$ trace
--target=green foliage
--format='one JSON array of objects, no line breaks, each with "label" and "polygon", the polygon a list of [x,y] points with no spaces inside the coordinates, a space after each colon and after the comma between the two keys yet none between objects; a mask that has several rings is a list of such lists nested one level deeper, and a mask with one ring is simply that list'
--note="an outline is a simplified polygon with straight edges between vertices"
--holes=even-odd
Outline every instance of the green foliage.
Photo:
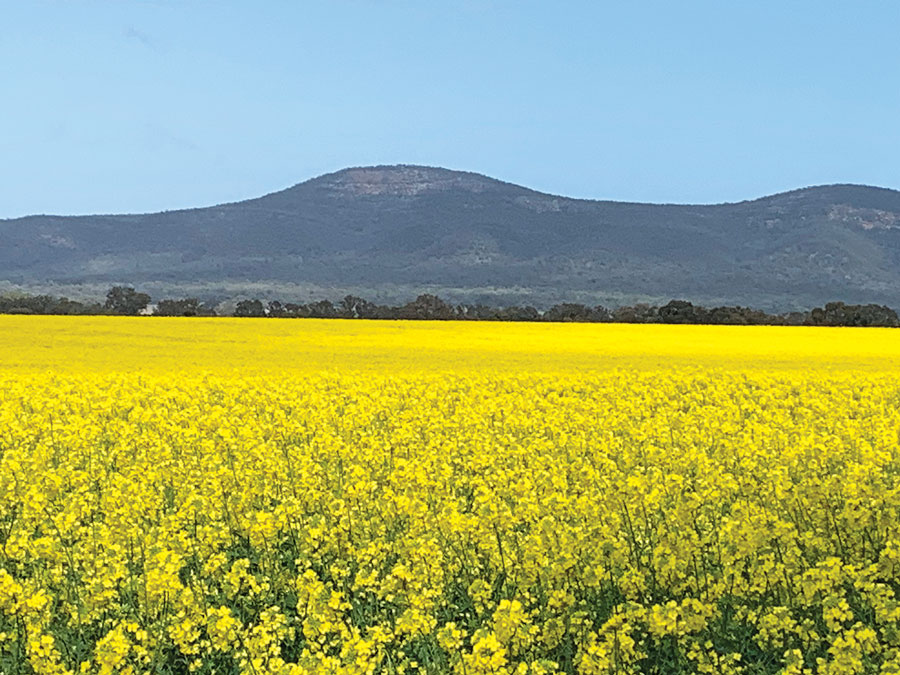
[{"label": "green foliage", "polygon": [[151,298],[148,294],[137,292],[133,287],[119,286],[114,286],[108,291],[104,308],[109,313],[121,315],[136,315],[145,309],[149,303]]},{"label": "green foliage", "polygon": [[[897,327],[900,323],[897,313],[889,307],[875,304],[857,305],[833,302],[806,312],[775,314],[740,306],[721,306],[708,308],[683,300],[673,300],[659,307],[641,303],[610,310],[600,305],[592,307],[579,303],[559,303],[542,312],[531,306],[494,307],[482,304],[450,304],[434,294],[420,294],[415,300],[399,306],[380,305],[357,296],[347,295],[336,305],[327,299],[301,304],[273,300],[265,304],[257,298],[238,301],[233,312],[234,317],[378,319],[494,321],[511,321],[651,323],[732,325],[787,325]],[[113,314],[132,315],[143,312],[151,297],[130,287],[116,286],[110,289],[104,305],[85,303],[45,295],[0,297],[0,314]],[[196,298],[162,299],[152,313],[156,316],[216,316],[215,307]]]}]

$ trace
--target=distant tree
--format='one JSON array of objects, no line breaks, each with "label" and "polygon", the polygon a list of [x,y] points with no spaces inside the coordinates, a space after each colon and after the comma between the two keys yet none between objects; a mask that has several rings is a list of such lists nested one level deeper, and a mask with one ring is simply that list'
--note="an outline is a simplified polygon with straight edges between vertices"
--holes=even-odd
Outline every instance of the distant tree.
[{"label": "distant tree", "polygon": [[537,309],[531,306],[511,306],[502,309],[497,312],[497,319],[503,321],[539,321],[541,316]]},{"label": "distant tree", "polygon": [[810,312],[809,321],[812,325],[835,326],[870,326],[893,327],[900,325],[897,313],[889,307],[874,304],[860,305],[848,305],[842,302],[831,302],[826,304],[824,308],[815,308]]},{"label": "distant tree", "polygon": [[322,300],[308,304],[307,306],[308,316],[311,318],[334,318],[337,316],[337,312],[332,302],[328,300]]},{"label": "distant tree", "polygon": [[593,308],[592,313],[592,321],[599,322],[608,322],[612,320],[612,314],[610,310],[605,307],[601,305],[598,305]]},{"label": "distant tree", "polygon": [[[782,325],[786,323],[786,318],[778,315],[770,315],[762,311],[739,306],[721,306],[702,311],[704,323],[727,325]],[[801,315],[799,323],[803,320]]]},{"label": "distant tree", "polygon": [[484,304],[479,303],[475,304],[462,304],[454,308],[454,312],[459,319],[478,321],[494,321],[501,320],[502,310]]},{"label": "distant tree", "polygon": [[148,294],[137,292],[133,287],[121,286],[113,286],[107,293],[104,308],[109,313],[121,315],[136,315],[146,308],[149,303],[151,298]]},{"label": "distant tree", "polygon": [[14,295],[0,296],[0,313],[7,314],[34,314],[57,315],[97,315],[109,312],[104,307],[97,303],[83,303],[63,297],[57,297],[46,295],[31,296],[27,295],[16,294]]},{"label": "distant tree", "polygon": [[375,303],[353,295],[347,295],[341,300],[337,309],[338,315],[344,318],[376,318],[379,314],[380,308]]},{"label": "distant tree", "polygon": [[653,323],[658,321],[658,308],[644,303],[639,303],[632,306],[625,306],[617,308],[611,313],[611,321],[619,323]]},{"label": "distant tree", "polygon": [[[831,302],[807,312],[796,311],[780,314],[769,314],[763,311],[741,306],[721,306],[708,309],[684,300],[673,300],[661,307],[644,304],[620,307],[611,311],[602,306],[591,307],[578,303],[562,303],[555,305],[542,314],[532,306],[495,307],[480,303],[452,305],[433,294],[421,294],[415,300],[399,306],[382,306],[353,295],[347,295],[335,306],[329,299],[306,304],[283,303],[275,299],[265,304],[257,299],[239,301],[233,310],[234,316],[251,317],[406,319],[497,321],[531,321],[661,323],[752,325],[884,326],[900,328],[900,316],[890,307],[875,304],[851,305],[841,302]],[[149,304],[150,296],[126,286],[111,287],[104,304],[79,302],[63,297],[19,294],[0,295],[0,314],[96,315],[101,314],[138,314]],[[216,316],[216,307],[192,298],[160,300],[153,313],[158,316]],[[219,308],[224,313],[232,312],[230,305],[222,304]]]},{"label": "distant tree", "polygon": [[413,301],[399,308],[397,314],[399,319],[449,320],[459,317],[456,308],[447,303],[436,295],[428,294],[421,294]]},{"label": "distant tree", "polygon": [[703,308],[695,307],[692,303],[682,300],[673,300],[658,309],[657,313],[660,321],[664,323],[677,324],[689,324],[702,322],[704,312]]},{"label": "distant tree", "polygon": [[303,304],[289,303],[285,303],[283,307],[283,312],[282,316],[290,318],[303,318],[309,316],[309,311],[307,306]]},{"label": "distant tree", "polygon": [[262,302],[258,299],[251,299],[249,300],[241,300],[236,304],[233,315],[236,317],[266,317],[266,312]]},{"label": "distant tree", "polygon": [[782,325],[797,326],[804,325],[809,323],[809,312],[793,311],[777,316],[777,323]]},{"label": "distant tree", "polygon": [[579,303],[561,303],[553,306],[546,311],[543,315],[544,321],[557,322],[588,322],[591,320],[592,312],[591,308]]},{"label": "distant tree", "polygon": [[184,299],[164,299],[159,301],[154,311],[154,315],[159,316],[184,316],[188,317],[208,314],[197,298],[186,298]]}]

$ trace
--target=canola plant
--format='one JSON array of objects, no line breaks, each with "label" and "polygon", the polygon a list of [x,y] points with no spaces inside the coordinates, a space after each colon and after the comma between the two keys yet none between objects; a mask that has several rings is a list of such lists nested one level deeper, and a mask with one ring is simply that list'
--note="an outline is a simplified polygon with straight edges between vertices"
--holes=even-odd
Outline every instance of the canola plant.
[{"label": "canola plant", "polygon": [[518,675],[529,673],[819,675],[900,674],[900,386],[895,365],[899,342],[891,330],[516,325],[388,322],[219,321],[0,317],[0,343],[18,346],[0,361],[0,673],[186,673],[299,674],[440,673]]}]

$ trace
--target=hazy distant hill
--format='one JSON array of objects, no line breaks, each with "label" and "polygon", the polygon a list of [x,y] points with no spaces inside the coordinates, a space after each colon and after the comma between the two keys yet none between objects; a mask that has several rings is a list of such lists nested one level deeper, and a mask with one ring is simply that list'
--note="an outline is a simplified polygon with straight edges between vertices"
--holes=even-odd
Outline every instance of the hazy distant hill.
[{"label": "hazy distant hill", "polygon": [[347,169],[257,199],[211,207],[151,214],[72,217],[38,216],[0,221],[0,280],[25,288],[99,289],[122,281],[150,291],[154,296],[194,294],[223,297],[241,294],[287,299],[336,298],[347,291],[385,301],[405,300],[424,290],[453,299],[502,303],[526,302],[541,306],[564,300],[609,304],[684,298],[703,304],[740,304],[779,310],[813,306],[829,300],[884,303],[900,308],[900,192],[867,186],[837,185],[808,188],[735,204],[692,206],[590,201],[548,195],[472,173],[412,165]]}]

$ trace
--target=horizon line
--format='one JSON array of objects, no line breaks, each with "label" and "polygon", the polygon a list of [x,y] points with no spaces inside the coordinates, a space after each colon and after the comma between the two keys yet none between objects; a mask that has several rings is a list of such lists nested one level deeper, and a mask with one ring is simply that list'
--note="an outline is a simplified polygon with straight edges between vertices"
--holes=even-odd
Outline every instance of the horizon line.
[{"label": "horizon line", "polygon": [[899,193],[900,189],[862,183],[829,183],[808,185],[775,192],[736,201],[698,203],[694,202],[647,202],[577,197],[545,192],[519,184],[467,169],[453,169],[441,166],[431,165],[396,163],[398,164],[383,164],[350,166],[320,174],[288,186],[258,195],[236,200],[203,205],[151,211],[105,212],[64,214],[56,213],[31,213],[19,216],[0,217],[0,222],[44,217],[55,218],[78,218],[155,215],[233,206],[279,194],[328,177],[355,170],[418,169],[470,175],[496,183],[529,191],[538,195],[575,202],[648,206],[697,207],[711,207],[744,204],[805,191],[829,188],[852,187]]}]

